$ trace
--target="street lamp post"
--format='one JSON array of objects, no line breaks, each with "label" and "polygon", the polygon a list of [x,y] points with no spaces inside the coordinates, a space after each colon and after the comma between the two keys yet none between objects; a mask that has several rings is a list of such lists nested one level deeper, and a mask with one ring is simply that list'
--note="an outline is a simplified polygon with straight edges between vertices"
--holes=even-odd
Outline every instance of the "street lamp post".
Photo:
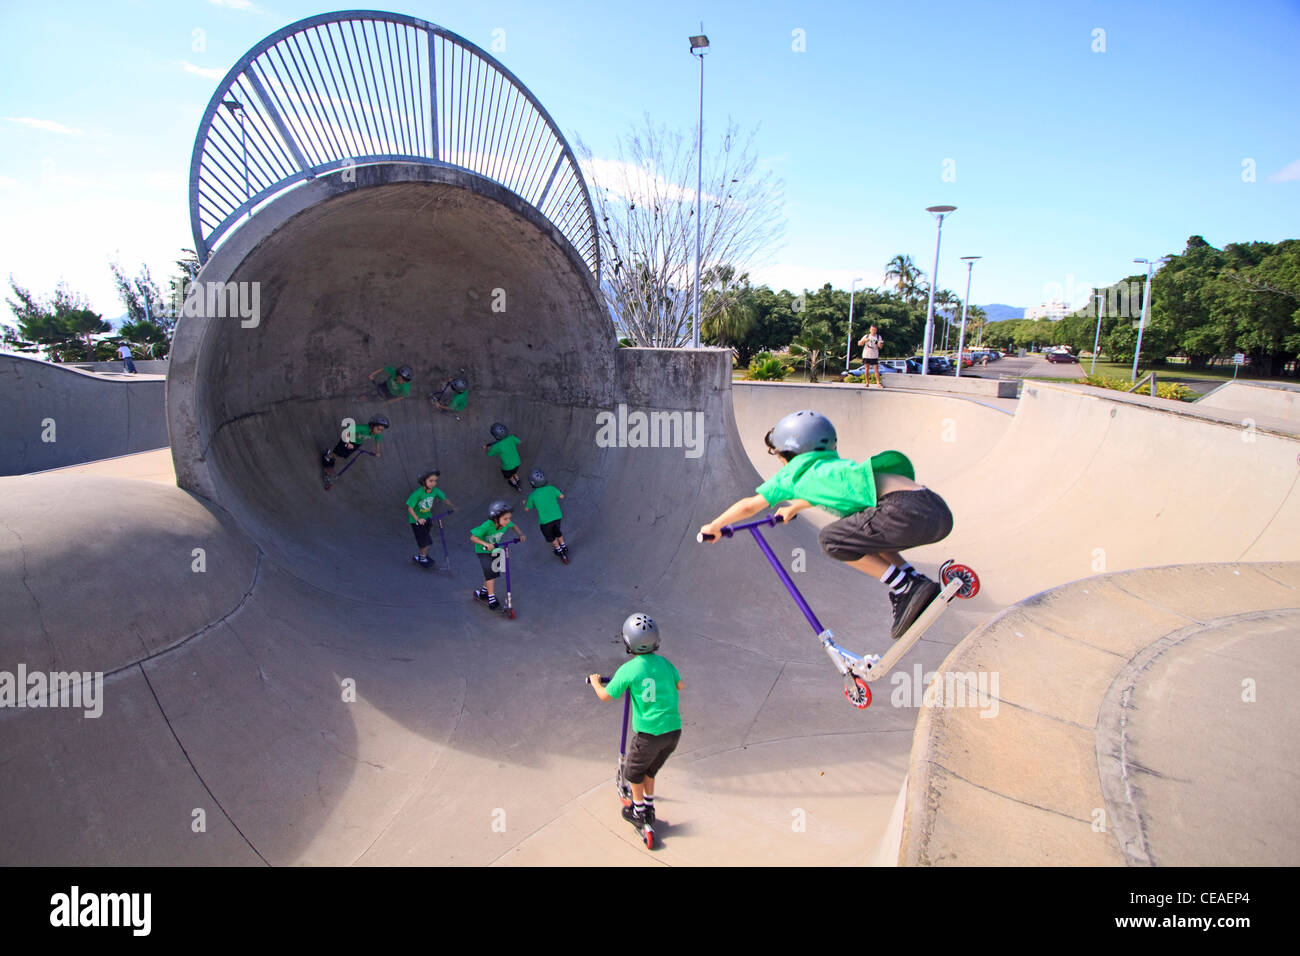
[{"label": "street lamp post", "polygon": [[1090,375],[1095,374],[1095,366],[1099,344],[1099,337],[1105,301],[1105,295],[1104,291],[1094,289],[1098,305],[1098,313],[1097,326],[1095,334],[1090,371]]},{"label": "street lamp post", "polygon": [[700,347],[700,314],[701,303],[700,282],[701,260],[702,210],[702,149],[703,65],[704,53],[709,47],[709,40],[703,33],[689,38],[691,54],[699,58],[699,108],[697,161],[696,258],[694,284],[694,327],[692,339],[693,347]]},{"label": "street lamp post", "polygon": [[963,309],[958,349],[956,377],[960,378],[962,367],[962,360],[964,348],[964,336],[967,318],[973,268],[974,261],[983,257],[977,256],[963,256],[962,261],[968,262],[968,281],[965,300],[963,302]]},{"label": "street lamp post", "polygon": [[852,333],[853,305],[856,282],[861,281],[861,277],[852,279],[851,286],[850,305],[848,321],[848,335],[846,341],[846,349],[845,372],[849,369],[851,353]]},{"label": "street lamp post", "polygon": [[928,206],[926,211],[937,217],[937,225],[935,261],[930,286],[925,333],[923,345],[923,361],[921,371],[922,375],[928,375],[930,353],[932,341],[935,292],[938,284],[938,271],[942,224],[945,217],[957,208],[949,205]]},{"label": "street lamp post", "polygon": [[1167,256],[1154,261],[1143,258],[1134,259],[1134,263],[1144,263],[1148,265],[1147,277],[1144,285],[1143,304],[1139,322],[1139,327],[1133,366],[1133,381],[1137,382],[1138,367],[1143,334],[1149,313],[1150,288],[1155,265],[1167,261]]},{"label": "street lamp post", "polygon": [[[246,192],[246,203],[251,197],[247,149],[246,144],[245,119],[243,105],[237,100],[223,100],[222,105],[238,118],[241,132],[241,148],[243,161]],[[247,213],[251,215],[251,208]]]}]

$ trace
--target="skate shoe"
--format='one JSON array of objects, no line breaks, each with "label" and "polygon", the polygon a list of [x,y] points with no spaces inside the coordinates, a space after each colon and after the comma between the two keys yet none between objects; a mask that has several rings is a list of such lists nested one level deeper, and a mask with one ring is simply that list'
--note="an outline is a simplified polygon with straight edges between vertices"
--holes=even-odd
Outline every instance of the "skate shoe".
[{"label": "skate shoe", "polygon": [[487,597],[487,606],[492,609],[495,610],[500,608],[500,602],[494,594]]},{"label": "skate shoe", "polygon": [[921,574],[909,574],[907,589],[900,594],[891,593],[890,598],[894,613],[894,620],[891,629],[891,639],[898,640],[942,590],[938,584]]},{"label": "skate shoe", "polygon": [[475,590],[474,595],[475,598],[483,601],[487,601],[489,596],[486,588],[481,587]]}]

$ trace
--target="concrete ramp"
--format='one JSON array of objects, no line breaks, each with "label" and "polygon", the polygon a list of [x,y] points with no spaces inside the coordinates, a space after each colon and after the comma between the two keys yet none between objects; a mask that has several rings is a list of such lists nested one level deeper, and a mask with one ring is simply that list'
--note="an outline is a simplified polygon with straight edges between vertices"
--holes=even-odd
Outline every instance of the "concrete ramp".
[{"label": "concrete ramp", "polygon": [[0,475],[18,475],[164,447],[168,442],[165,408],[165,377],[155,376],[126,377],[104,376],[27,357],[5,354],[0,355],[0,406],[5,410],[0,428]]}]

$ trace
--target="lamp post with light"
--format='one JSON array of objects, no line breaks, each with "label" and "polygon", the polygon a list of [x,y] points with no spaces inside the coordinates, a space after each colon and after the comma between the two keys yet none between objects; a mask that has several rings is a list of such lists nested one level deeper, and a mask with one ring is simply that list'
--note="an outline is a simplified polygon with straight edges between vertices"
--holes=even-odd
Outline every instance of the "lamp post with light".
[{"label": "lamp post with light", "polygon": [[923,345],[923,360],[921,373],[928,376],[930,352],[932,341],[935,292],[938,284],[938,271],[942,224],[945,217],[955,211],[956,207],[949,205],[928,206],[926,211],[935,216],[937,221],[936,247],[934,269],[932,275],[928,302],[925,335]]},{"label": "lamp post with light", "polygon": [[694,286],[694,327],[692,339],[693,347],[700,347],[701,294],[700,289],[702,219],[702,150],[703,62],[704,54],[709,47],[708,37],[702,34],[689,37],[691,55],[699,58],[699,114],[697,164],[696,255]]}]

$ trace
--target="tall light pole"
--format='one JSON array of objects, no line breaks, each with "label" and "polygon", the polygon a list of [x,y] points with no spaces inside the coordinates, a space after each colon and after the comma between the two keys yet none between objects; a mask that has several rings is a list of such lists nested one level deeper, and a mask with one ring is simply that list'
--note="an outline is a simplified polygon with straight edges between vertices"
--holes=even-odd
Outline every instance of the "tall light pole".
[{"label": "tall light pole", "polygon": [[699,58],[699,113],[697,161],[696,258],[694,285],[694,313],[693,347],[700,348],[700,334],[701,298],[700,283],[701,261],[702,209],[702,149],[703,65],[704,53],[709,47],[709,40],[703,33],[689,38],[691,54]]},{"label": "tall light pole", "polygon": [[862,281],[860,276],[852,280],[851,285],[850,305],[848,323],[848,334],[846,342],[846,351],[845,372],[849,370],[851,352],[852,334],[853,305],[856,282]]},{"label": "tall light pole", "polygon": [[1148,265],[1148,270],[1144,288],[1143,305],[1139,322],[1139,327],[1133,366],[1133,382],[1137,381],[1138,366],[1143,335],[1149,311],[1150,288],[1154,269],[1156,264],[1166,262],[1167,256],[1154,261],[1143,258],[1134,259],[1134,263],[1144,263]]},{"label": "tall light pole", "polygon": [[1094,294],[1097,298],[1098,310],[1097,328],[1095,334],[1090,371],[1090,376],[1095,374],[1095,366],[1099,344],[1099,337],[1105,301],[1105,294],[1103,290],[1094,289]]},{"label": "tall light pole", "polygon": [[[223,100],[222,105],[238,118],[241,131],[241,149],[243,156],[244,173],[246,192],[246,203],[251,197],[251,192],[249,178],[248,158],[246,145],[245,118],[243,105],[237,100]],[[249,209],[247,215],[252,215]]]},{"label": "tall light pole", "polygon": [[962,261],[968,262],[968,281],[965,300],[964,300],[958,351],[956,376],[960,378],[962,367],[962,359],[964,347],[964,336],[966,325],[974,261],[983,257],[977,256],[963,256]]},{"label": "tall light pole", "polygon": [[945,217],[957,208],[949,205],[928,206],[926,211],[935,216],[937,220],[937,227],[935,260],[930,287],[927,311],[927,316],[923,348],[922,375],[928,375],[930,353],[932,341],[935,290],[938,284],[938,271],[942,224]]}]

